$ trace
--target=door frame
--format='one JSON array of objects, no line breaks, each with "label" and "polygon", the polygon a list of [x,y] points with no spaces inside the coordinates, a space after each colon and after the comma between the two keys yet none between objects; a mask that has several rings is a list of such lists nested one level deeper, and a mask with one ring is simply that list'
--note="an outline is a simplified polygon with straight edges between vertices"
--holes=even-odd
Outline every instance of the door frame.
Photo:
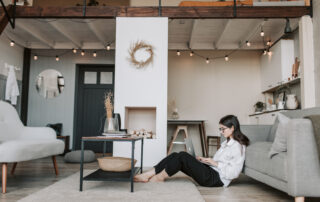
[{"label": "door frame", "polygon": [[[85,67],[93,66],[100,67],[109,67],[114,68],[114,72],[113,85],[115,86],[115,64],[76,64],[75,79],[75,87],[74,102],[74,106],[73,125],[73,133],[72,150],[76,150],[77,131],[77,125],[78,121],[77,117],[78,113],[77,114],[78,109],[78,105],[79,103],[77,98],[79,93],[78,87],[80,71],[80,68]],[[115,87],[113,90],[113,95],[115,91]]]}]

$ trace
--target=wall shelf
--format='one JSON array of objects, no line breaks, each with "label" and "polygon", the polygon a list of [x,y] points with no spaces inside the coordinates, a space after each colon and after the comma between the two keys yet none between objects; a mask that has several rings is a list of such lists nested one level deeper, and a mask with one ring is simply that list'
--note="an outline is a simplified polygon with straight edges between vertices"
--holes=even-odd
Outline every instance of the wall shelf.
[{"label": "wall shelf", "polygon": [[289,81],[285,82],[282,83],[277,86],[271,88],[262,92],[263,93],[272,93],[276,91],[278,89],[284,86],[289,85],[289,86],[292,85],[299,83],[300,83],[301,80],[299,76],[298,78],[293,79]]}]

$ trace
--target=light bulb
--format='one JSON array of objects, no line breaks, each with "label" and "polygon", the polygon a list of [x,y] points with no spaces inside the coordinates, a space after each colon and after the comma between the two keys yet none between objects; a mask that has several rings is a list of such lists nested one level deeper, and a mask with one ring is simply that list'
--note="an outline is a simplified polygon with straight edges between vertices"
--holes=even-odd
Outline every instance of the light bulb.
[{"label": "light bulb", "polygon": [[93,57],[97,57],[97,53],[95,51],[93,54]]},{"label": "light bulb", "polygon": [[106,48],[108,51],[111,49],[110,44],[108,44]]},{"label": "light bulb", "polygon": [[229,61],[229,58],[227,54],[225,57],[225,61]]},{"label": "light bulb", "polygon": [[84,56],[85,55],[85,51],[83,49],[81,52],[81,56]]},{"label": "light bulb", "polygon": [[60,60],[58,55],[57,57],[56,55],[56,61],[59,61]]},{"label": "light bulb", "polygon": [[252,44],[248,41],[246,41],[246,44],[249,48],[251,45]]},{"label": "light bulb", "polygon": [[73,48],[73,50],[72,50],[74,54],[77,53],[77,49]]},{"label": "light bulb", "polygon": [[269,49],[268,51],[268,55],[271,56],[272,56],[272,53]]},{"label": "light bulb", "polygon": [[179,50],[177,50],[177,54],[176,52],[177,56],[178,56],[182,55],[181,54]]},{"label": "light bulb", "polygon": [[209,64],[210,62],[209,58],[206,58],[206,63]]},{"label": "light bulb", "polygon": [[38,56],[36,55],[35,54],[33,58],[35,59],[33,60],[38,60]]},{"label": "light bulb", "polygon": [[190,53],[191,58],[194,54],[194,52],[192,50]]},{"label": "light bulb", "polygon": [[11,39],[10,45],[12,48],[15,44],[16,43],[12,40]]},{"label": "light bulb", "polygon": [[267,43],[267,46],[270,46],[271,45],[271,41],[270,39]]},{"label": "light bulb", "polygon": [[265,49],[264,48],[263,55],[266,55],[267,54],[267,50]]},{"label": "light bulb", "polygon": [[260,36],[263,37],[265,34],[263,30],[260,32]]}]

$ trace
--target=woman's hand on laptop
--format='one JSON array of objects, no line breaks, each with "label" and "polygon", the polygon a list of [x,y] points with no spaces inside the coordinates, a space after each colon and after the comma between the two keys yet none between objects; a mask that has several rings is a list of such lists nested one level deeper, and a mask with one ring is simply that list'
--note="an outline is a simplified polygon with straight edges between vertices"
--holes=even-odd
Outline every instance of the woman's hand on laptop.
[{"label": "woman's hand on laptop", "polygon": [[202,161],[203,157],[197,156],[196,155],[196,159],[200,161]]},{"label": "woman's hand on laptop", "polygon": [[218,165],[218,163],[211,158],[207,158],[199,157],[201,158],[200,161],[214,166],[217,167]]}]

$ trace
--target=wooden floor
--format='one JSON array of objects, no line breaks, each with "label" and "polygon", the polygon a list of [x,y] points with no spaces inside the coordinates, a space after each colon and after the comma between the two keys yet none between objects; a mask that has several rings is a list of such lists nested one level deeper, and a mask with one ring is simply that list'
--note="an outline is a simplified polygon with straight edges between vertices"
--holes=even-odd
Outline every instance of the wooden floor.
[{"label": "wooden floor", "polygon": [[[56,178],[54,171],[51,158],[47,158],[33,161],[18,163],[14,177],[9,174],[8,178],[7,193],[1,195],[0,202],[11,202],[16,201],[64,178],[79,171],[79,164],[68,164],[63,162],[63,157],[58,156],[57,159],[60,175]],[[293,198],[284,193],[249,178],[243,175],[241,175],[236,181],[232,183],[230,187],[226,188],[207,188],[198,186],[199,191],[207,202],[231,201],[232,202],[256,202],[261,201],[265,202],[276,201],[282,202],[287,201],[293,201]],[[96,169],[98,165],[95,163],[85,164],[85,169]],[[320,198],[309,198],[305,201],[320,201]],[[8,173],[11,170],[12,164],[9,164]]]}]

